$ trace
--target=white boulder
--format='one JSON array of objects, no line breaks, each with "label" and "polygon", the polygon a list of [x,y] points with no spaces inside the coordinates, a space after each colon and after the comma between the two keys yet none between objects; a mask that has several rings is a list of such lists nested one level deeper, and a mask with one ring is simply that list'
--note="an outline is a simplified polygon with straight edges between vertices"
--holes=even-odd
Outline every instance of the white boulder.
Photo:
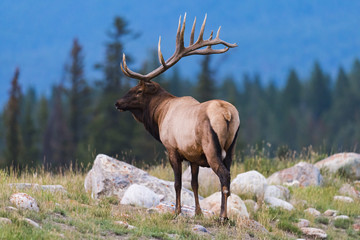
[{"label": "white boulder", "polygon": [[[249,217],[249,215],[246,207],[245,204],[240,197],[235,194],[231,194],[228,198],[227,203],[227,211],[228,217],[232,218],[241,217]],[[221,205],[221,192],[217,192],[200,201],[200,207],[211,211],[218,215],[219,213],[220,215]]]},{"label": "white boulder", "polygon": [[284,200],[285,201],[289,200],[290,196],[290,191],[286,187],[279,185],[268,185],[265,190],[264,198],[266,199],[268,197],[273,197]]},{"label": "white boulder", "polygon": [[[86,176],[84,186],[86,191],[91,192],[91,196],[96,199],[101,197],[116,196],[121,200],[125,192],[132,184],[136,184],[144,186],[150,189],[158,195],[163,197],[161,201],[175,202],[175,197],[174,182],[162,180],[150,175],[146,172],[131,165],[99,153],[95,160],[93,167]],[[194,196],[193,192],[185,188],[182,188],[181,197],[182,204],[189,205],[194,205]],[[201,200],[202,196],[198,196]]]},{"label": "white boulder", "polygon": [[280,199],[273,197],[268,197],[264,199],[264,200],[267,205],[272,208],[279,208],[290,211],[294,209],[293,205],[281,199]]},{"label": "white boulder", "polygon": [[32,210],[38,212],[39,210],[38,204],[37,204],[36,200],[29,195],[25,193],[15,193],[10,196],[10,202],[14,205],[19,209],[28,210]]},{"label": "white boulder", "polygon": [[345,202],[346,203],[351,203],[355,201],[350,197],[344,196],[334,196],[334,200],[337,201]]},{"label": "white boulder", "polygon": [[144,186],[136,184],[132,184],[125,192],[123,197],[120,203],[126,205],[134,205],[140,207],[150,208],[158,205],[160,202],[161,197],[154,192],[148,188]]},{"label": "white boulder", "polygon": [[231,183],[230,190],[231,188],[231,193],[234,193],[238,195],[246,195],[252,197],[263,198],[264,196],[265,189],[267,186],[267,181],[265,177],[260,173],[254,170],[243,173],[239,174],[238,174],[234,180]]},{"label": "white boulder", "polygon": [[320,211],[319,211],[314,208],[308,208],[304,210],[304,212],[314,216],[316,216],[316,217],[321,215]]}]

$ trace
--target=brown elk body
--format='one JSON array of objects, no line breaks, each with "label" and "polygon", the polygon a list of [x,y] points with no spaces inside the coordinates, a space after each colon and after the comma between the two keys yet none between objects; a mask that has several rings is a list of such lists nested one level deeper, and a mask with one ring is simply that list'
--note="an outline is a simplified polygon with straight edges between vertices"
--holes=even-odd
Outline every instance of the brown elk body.
[{"label": "brown elk body", "polygon": [[[240,122],[239,115],[235,107],[226,101],[218,100],[213,100],[201,103],[191,97],[176,97],[166,91],[157,83],[149,80],[160,74],[179,61],[181,57],[196,54],[210,54],[226,52],[231,46],[235,48],[236,44],[229,44],[219,39],[219,30],[215,39],[211,37],[207,40],[202,40],[206,17],[202,26],[198,40],[193,45],[193,37],[195,25],[195,20],[191,35],[190,46],[185,48],[183,39],[186,15],[180,32],[180,20],[177,36],[177,45],[174,55],[165,62],[161,53],[159,40],[159,59],[161,66],[147,75],[143,75],[133,72],[127,67],[124,54],[122,69],[125,75],[141,80],[138,85],[130,89],[128,93],[116,102],[116,108],[121,111],[130,111],[136,120],[142,123],[152,136],[163,144],[168,152],[169,159],[175,175],[176,211],[178,215],[181,211],[181,189],[182,161],[187,160],[191,166],[192,179],[191,184],[194,191],[196,214],[201,214],[198,196],[198,178],[199,166],[206,167],[211,167],[220,179],[222,196],[220,218],[227,219],[227,198],[230,194],[230,167]],[[222,44],[228,47],[224,49],[211,49],[211,45]],[[198,50],[203,47],[207,48]]]}]

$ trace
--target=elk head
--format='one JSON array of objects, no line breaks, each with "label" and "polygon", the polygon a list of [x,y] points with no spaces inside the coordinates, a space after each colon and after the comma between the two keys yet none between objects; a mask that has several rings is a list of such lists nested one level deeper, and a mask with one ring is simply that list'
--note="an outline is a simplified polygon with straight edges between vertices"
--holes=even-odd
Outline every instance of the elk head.
[{"label": "elk head", "polygon": [[[179,21],[176,38],[176,46],[174,54],[169,59],[165,61],[161,52],[161,36],[159,37],[158,48],[158,57],[161,65],[150,73],[143,75],[132,71],[127,67],[125,53],[123,56],[122,64],[120,64],[122,71],[128,77],[140,80],[139,84],[129,90],[127,94],[116,102],[115,107],[121,111],[131,111],[131,112],[144,110],[144,107],[149,104],[152,97],[160,94],[166,92],[160,85],[150,80],[174,66],[182,57],[193,55],[201,55],[218,54],[226,52],[231,48],[235,47],[238,45],[228,43],[220,39],[219,36],[221,27],[220,26],[214,39],[213,38],[213,32],[211,32],[209,39],[205,40],[203,38],[207,15],[205,17],[197,40],[194,44],[194,37],[196,21],[196,17],[195,19],[192,28],[190,39],[190,43],[188,47],[184,47],[184,36],[186,17],[186,12],[181,26],[181,15]],[[212,49],[211,46],[220,44],[226,47],[222,49]]]}]

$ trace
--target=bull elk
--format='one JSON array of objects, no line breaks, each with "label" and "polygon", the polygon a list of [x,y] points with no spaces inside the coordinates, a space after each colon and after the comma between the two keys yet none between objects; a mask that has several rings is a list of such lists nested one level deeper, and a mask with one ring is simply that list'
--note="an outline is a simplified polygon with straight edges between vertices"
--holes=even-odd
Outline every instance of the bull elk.
[{"label": "bull elk", "polygon": [[[224,53],[237,45],[228,43],[219,38],[220,26],[214,39],[212,31],[208,40],[203,39],[206,15],[197,40],[194,44],[194,36],[196,21],[195,17],[191,33],[189,46],[184,48],[184,37],[186,14],[181,25],[181,15],[177,31],[175,53],[165,62],[160,48],[161,36],[158,44],[158,54],[160,66],[151,72],[145,75],[134,72],[127,67],[125,53],[120,65],[123,72],[128,77],[140,80],[137,86],[130,89],[126,95],[118,100],[115,105],[118,110],[131,112],[136,120],[144,124],[145,128],[152,136],[163,144],[167,150],[170,163],[175,174],[176,214],[181,214],[182,160],[190,162],[192,177],[191,184],[195,199],[195,214],[202,215],[198,195],[198,177],[199,167],[211,167],[220,179],[222,193],[220,219],[227,220],[227,199],[230,194],[230,167],[240,122],[237,109],[230,103],[220,100],[213,100],[201,103],[191,97],[177,97],[164,90],[158,83],[150,80],[164,72],[175,64],[183,57],[193,55],[203,55]],[[211,46],[220,44],[226,47],[222,49],[212,49]]]}]

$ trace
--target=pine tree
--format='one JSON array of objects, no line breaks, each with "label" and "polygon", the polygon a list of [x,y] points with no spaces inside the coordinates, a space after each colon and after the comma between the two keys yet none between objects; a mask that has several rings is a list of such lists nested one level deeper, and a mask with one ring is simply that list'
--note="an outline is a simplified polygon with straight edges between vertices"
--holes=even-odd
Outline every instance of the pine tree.
[{"label": "pine tree", "polygon": [[67,77],[70,83],[70,87],[67,91],[69,99],[69,111],[68,115],[69,121],[69,127],[71,135],[71,152],[69,153],[72,159],[73,166],[78,156],[79,146],[80,142],[85,139],[85,132],[84,127],[87,123],[87,115],[86,111],[90,102],[89,95],[89,89],[84,78],[84,74],[83,70],[84,66],[84,59],[82,51],[82,47],[79,43],[77,39],[74,39],[72,47],[70,57],[71,55],[69,66],[68,64],[66,68],[67,72]]},{"label": "pine tree", "polygon": [[22,105],[24,109],[22,110],[23,114],[21,122],[21,131],[24,147],[23,152],[23,156],[22,161],[23,159],[24,165],[31,167],[36,167],[40,162],[40,152],[38,143],[39,139],[39,133],[37,128],[35,124],[34,116],[34,112],[33,110],[36,105],[37,107],[37,102],[36,93],[34,88],[29,88],[23,98]]},{"label": "pine tree", "polygon": [[214,99],[215,95],[215,85],[213,77],[214,73],[210,66],[211,59],[210,55],[205,55],[201,63],[201,69],[200,73],[198,77],[198,83],[196,89],[196,99],[200,102],[208,101],[209,100]]},{"label": "pine tree", "polygon": [[71,146],[71,137],[67,123],[64,115],[63,98],[63,86],[56,86],[53,90],[53,98],[51,110],[48,123],[45,134],[44,139],[44,162],[46,168],[51,168],[57,170],[64,167],[69,167],[71,163],[71,158],[70,154]]},{"label": "pine tree", "polygon": [[120,63],[122,59],[123,47],[123,39],[131,33],[125,20],[119,16],[114,19],[112,31],[108,33],[109,41],[106,45],[106,54],[104,63],[96,65],[97,67],[103,71],[103,78],[99,85],[102,87],[94,110],[93,117],[87,131],[91,132],[91,147],[97,152],[105,153],[111,156],[116,156],[131,149],[130,140],[132,138],[134,123],[132,117],[128,114],[120,113],[115,109],[114,105],[117,99],[119,98],[128,90],[129,86],[128,82],[123,83],[124,78],[120,68]]},{"label": "pine tree", "polygon": [[20,127],[20,104],[22,95],[21,90],[19,83],[19,76],[20,72],[19,68],[16,68],[13,78],[11,82],[10,97],[8,101],[6,106],[4,115],[5,119],[4,123],[6,131],[6,146],[4,155],[5,157],[5,167],[9,168],[13,167],[14,171],[18,170],[20,174],[24,166],[22,160],[23,144],[21,136]]}]

